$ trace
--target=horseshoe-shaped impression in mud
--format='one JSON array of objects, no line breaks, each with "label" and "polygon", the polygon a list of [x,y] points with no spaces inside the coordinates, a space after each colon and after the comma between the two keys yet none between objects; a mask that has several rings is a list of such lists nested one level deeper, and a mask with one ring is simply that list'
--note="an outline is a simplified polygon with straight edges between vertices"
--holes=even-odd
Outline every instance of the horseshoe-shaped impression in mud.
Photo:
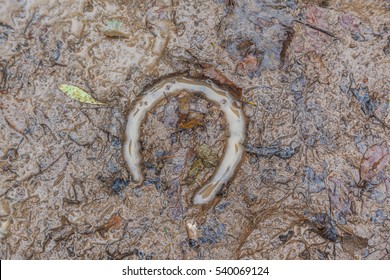
[{"label": "horseshoe-shaped impression in mud", "polygon": [[201,80],[180,76],[170,78],[166,78],[145,92],[129,113],[124,146],[124,158],[128,165],[133,181],[140,183],[144,180],[141,168],[141,163],[142,157],[140,153],[140,128],[147,112],[160,102],[165,98],[183,91],[203,94],[205,98],[219,105],[221,110],[224,112],[229,128],[229,137],[226,144],[225,150],[219,165],[211,177],[195,194],[193,198],[193,203],[197,205],[209,203],[234,174],[236,169],[240,162],[244,149],[245,132],[246,124],[245,117],[240,103],[226,90],[219,87],[210,80]]}]

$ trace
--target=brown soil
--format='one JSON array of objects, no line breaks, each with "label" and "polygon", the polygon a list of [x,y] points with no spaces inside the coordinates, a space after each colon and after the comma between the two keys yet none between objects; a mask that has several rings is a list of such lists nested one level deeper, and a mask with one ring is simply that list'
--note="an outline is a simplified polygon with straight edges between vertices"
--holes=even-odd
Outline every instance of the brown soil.
[{"label": "brown soil", "polygon": [[[390,170],[389,166],[390,114],[390,2],[381,0],[261,1],[223,0],[110,1],[98,0],[64,1],[60,0],[0,0],[0,259],[390,259]],[[208,77],[234,90],[243,103],[248,122],[246,144],[248,150],[235,177],[209,206],[195,206],[190,202],[193,193],[213,172],[221,155],[228,132],[224,118],[217,106],[197,95],[185,95],[169,98],[149,113],[142,128],[142,148],[145,182],[141,187],[133,183],[123,158],[122,145],[128,110],[146,88],[163,77],[177,74]],[[108,106],[89,105],[71,99],[57,88],[62,83],[78,86]],[[113,26],[121,30],[106,31]]]}]

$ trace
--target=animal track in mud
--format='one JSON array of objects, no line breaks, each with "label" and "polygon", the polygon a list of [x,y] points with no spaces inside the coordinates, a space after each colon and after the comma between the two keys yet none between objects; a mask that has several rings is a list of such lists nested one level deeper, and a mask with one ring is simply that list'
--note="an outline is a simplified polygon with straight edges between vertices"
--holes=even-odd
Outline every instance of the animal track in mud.
[{"label": "animal track in mud", "polygon": [[202,93],[205,98],[219,105],[220,109],[225,115],[229,130],[229,136],[226,142],[225,150],[219,165],[214,173],[211,177],[195,194],[193,198],[193,203],[197,205],[209,203],[234,174],[241,160],[244,149],[243,142],[244,144],[246,129],[246,121],[245,116],[242,110],[241,103],[234,99],[230,92],[219,87],[210,80],[201,80],[180,76],[169,78],[163,80],[145,92],[133,107],[128,116],[128,121],[126,129],[126,137],[124,145],[124,157],[132,176],[133,181],[140,183],[144,181],[141,165],[142,157],[140,153],[140,135],[141,125],[147,113],[160,102],[167,97],[177,94],[183,91],[191,93]]}]

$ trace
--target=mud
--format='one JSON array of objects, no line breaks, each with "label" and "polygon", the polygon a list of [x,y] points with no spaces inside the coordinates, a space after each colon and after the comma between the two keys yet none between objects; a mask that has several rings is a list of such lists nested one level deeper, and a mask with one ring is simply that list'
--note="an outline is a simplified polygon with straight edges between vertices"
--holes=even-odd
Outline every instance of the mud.
[{"label": "mud", "polygon": [[[220,88],[210,80],[191,79],[187,77],[180,76],[176,76],[164,80],[144,93],[141,100],[136,103],[128,115],[128,120],[126,128],[126,140],[123,146],[124,156],[132,177],[133,181],[137,182],[142,184],[144,180],[141,165],[142,157],[140,153],[140,134],[141,123],[145,121],[145,117],[149,110],[157,105],[164,99],[170,96],[180,94],[201,94],[205,98],[216,104],[220,110],[224,113],[224,117],[228,125],[228,131],[229,137],[225,142],[223,156],[220,160],[220,164],[211,178],[195,194],[193,200],[193,205],[209,204],[220,191],[223,186],[226,185],[233,176],[242,159],[244,148],[243,144],[245,140],[246,128],[246,119],[242,109],[242,105],[230,92]],[[189,117],[189,105],[182,97],[180,109],[180,117],[187,120],[180,123],[179,128],[184,129],[189,129],[202,124],[202,117],[193,118]],[[204,147],[198,150],[198,154],[206,163],[212,161],[207,158],[213,154]],[[203,124],[209,128],[211,125]]]},{"label": "mud", "polygon": [[[234,1],[220,0],[198,1],[116,1],[0,0],[0,259],[389,259],[390,241],[389,225],[390,208],[389,145],[390,3],[386,1],[276,1]],[[141,148],[145,181],[142,187],[133,182],[123,157],[123,146],[128,112],[147,87],[172,74],[211,78],[216,82],[235,91],[247,117],[246,152],[235,176],[208,206],[194,206],[191,200],[193,192],[211,177],[222,157],[229,133],[224,116],[217,106],[199,95],[169,97],[148,114],[141,130]],[[58,89],[58,85],[66,83],[82,88],[107,106],[88,105],[72,100]]]}]

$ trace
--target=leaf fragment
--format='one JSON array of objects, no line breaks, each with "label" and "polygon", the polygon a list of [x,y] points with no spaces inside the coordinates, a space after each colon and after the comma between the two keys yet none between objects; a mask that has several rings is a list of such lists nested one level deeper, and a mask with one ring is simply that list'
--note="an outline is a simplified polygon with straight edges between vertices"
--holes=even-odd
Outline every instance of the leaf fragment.
[{"label": "leaf fragment", "polygon": [[202,144],[197,150],[197,154],[199,158],[203,161],[204,165],[209,168],[214,167],[216,167],[219,159],[217,152],[212,149],[212,147],[206,144]]},{"label": "leaf fragment", "polygon": [[368,181],[372,179],[388,165],[390,158],[387,143],[383,142],[382,144],[378,145],[374,145],[368,148],[363,157],[360,168],[360,172],[361,180]]},{"label": "leaf fragment", "polygon": [[179,124],[179,128],[184,129],[191,129],[198,126],[202,126],[203,124],[204,123],[200,120],[191,118],[192,119],[185,120],[187,121],[182,122]]},{"label": "leaf fragment", "polygon": [[108,21],[106,28],[103,31],[104,35],[105,35],[109,37],[123,37],[128,38],[129,36],[128,34],[123,31],[122,30],[122,22],[117,20],[110,20],[112,21]]},{"label": "leaf fragment", "polygon": [[237,86],[230,80],[221,72],[212,66],[212,65],[205,64],[201,66],[205,67],[204,68],[202,72],[202,74],[206,77],[214,80],[221,85],[223,85],[227,86],[233,90],[233,94],[236,99],[240,100],[242,96],[242,89]]},{"label": "leaf fragment", "polygon": [[85,103],[99,105],[106,105],[108,104],[97,101],[88,94],[88,93],[81,89],[75,86],[71,85],[63,84],[59,84],[59,89],[69,97],[82,103]]},{"label": "leaf fragment", "polygon": [[103,229],[107,230],[112,229],[117,229],[121,228],[122,224],[122,219],[118,214],[114,214],[103,226]]},{"label": "leaf fragment", "polygon": [[213,151],[211,146],[210,146],[206,144],[202,144],[197,150],[196,153],[196,157],[192,165],[186,175],[185,179],[187,183],[193,183],[198,175],[204,170],[207,168],[212,168],[217,166],[219,158],[217,152]]}]

